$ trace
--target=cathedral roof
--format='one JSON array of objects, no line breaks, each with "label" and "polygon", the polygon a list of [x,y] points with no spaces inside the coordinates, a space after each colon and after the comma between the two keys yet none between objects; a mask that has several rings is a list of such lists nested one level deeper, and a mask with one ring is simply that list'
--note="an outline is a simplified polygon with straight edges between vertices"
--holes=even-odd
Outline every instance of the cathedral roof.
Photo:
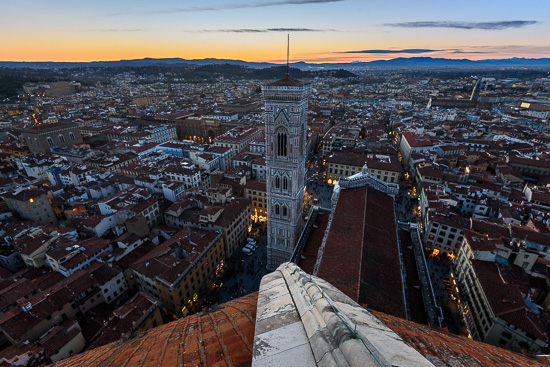
[{"label": "cathedral roof", "polygon": [[252,359],[257,297],[257,292],[234,300],[221,305],[215,312],[195,314],[152,329],[137,338],[125,341],[119,341],[96,348],[56,363],[55,367],[84,366],[90,367],[109,366],[243,366],[249,365]]},{"label": "cathedral roof", "polygon": [[184,366],[189,365],[230,366],[363,366],[367,365],[404,366],[544,366],[541,361],[497,347],[439,331],[396,317],[377,312],[369,312],[326,281],[309,275],[292,263],[286,263],[262,279],[259,292],[227,302],[212,312],[192,315],[152,329],[135,339],[116,342],[97,348],[56,363],[55,366]]}]

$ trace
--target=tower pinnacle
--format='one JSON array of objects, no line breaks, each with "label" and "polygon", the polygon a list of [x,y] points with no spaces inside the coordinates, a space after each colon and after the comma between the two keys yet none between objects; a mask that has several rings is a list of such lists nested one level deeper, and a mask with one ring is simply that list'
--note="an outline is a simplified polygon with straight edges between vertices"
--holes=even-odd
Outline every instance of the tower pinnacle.
[{"label": "tower pinnacle", "polygon": [[286,77],[289,77],[289,34],[287,34],[287,58],[286,73]]}]

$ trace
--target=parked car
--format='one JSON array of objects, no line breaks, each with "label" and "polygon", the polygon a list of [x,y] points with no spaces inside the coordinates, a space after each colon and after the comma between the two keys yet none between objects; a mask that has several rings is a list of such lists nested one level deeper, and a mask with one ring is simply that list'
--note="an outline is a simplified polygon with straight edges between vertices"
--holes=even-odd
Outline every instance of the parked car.
[{"label": "parked car", "polygon": [[254,252],[256,248],[251,244],[248,244],[244,246],[244,249],[248,249],[250,252]]},{"label": "parked car", "polygon": [[252,255],[252,251],[247,248],[248,247],[243,247],[242,252],[247,255],[249,256]]}]

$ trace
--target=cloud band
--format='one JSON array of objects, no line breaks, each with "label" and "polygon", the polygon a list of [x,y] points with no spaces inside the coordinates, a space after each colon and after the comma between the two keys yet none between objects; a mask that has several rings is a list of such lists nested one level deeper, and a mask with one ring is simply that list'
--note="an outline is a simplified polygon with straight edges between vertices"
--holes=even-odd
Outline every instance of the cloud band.
[{"label": "cloud band", "polygon": [[446,28],[470,30],[474,29],[487,30],[502,30],[512,28],[520,28],[539,23],[538,21],[515,20],[513,21],[478,22],[467,22],[445,21],[422,21],[412,22],[390,23],[385,24],[385,26],[407,28]]}]

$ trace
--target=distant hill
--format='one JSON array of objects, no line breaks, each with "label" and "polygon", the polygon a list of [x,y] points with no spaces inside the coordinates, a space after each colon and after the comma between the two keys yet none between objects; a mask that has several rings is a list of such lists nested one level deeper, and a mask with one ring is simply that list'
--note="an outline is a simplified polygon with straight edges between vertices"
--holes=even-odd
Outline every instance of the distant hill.
[{"label": "distant hill", "polygon": [[[525,58],[496,59],[480,60],[435,58],[427,57],[413,57],[411,58],[397,58],[389,60],[379,60],[368,62],[330,63],[315,63],[299,62],[291,63],[291,66],[302,70],[343,69],[398,68],[474,68],[499,67],[527,67],[550,68],[550,58],[529,59]],[[156,66],[160,67],[181,66],[197,67],[209,65],[220,65],[225,64],[260,69],[281,65],[279,64],[264,62],[248,62],[240,60],[222,59],[211,58],[201,59],[164,58],[160,59],[150,58],[114,61],[76,62],[22,62],[0,61],[0,67],[45,69],[95,67],[101,68],[114,67],[139,67]]]},{"label": "distant hill", "polygon": [[408,67],[412,68],[417,67],[457,67],[461,68],[472,67],[550,67],[550,58],[532,59],[521,58],[501,59],[474,60],[464,59],[452,59],[423,57],[415,57],[411,58],[398,58],[390,60],[379,60],[368,63],[368,66],[373,67]]},{"label": "distant hill", "polygon": [[220,59],[211,58],[203,59],[196,59],[190,60],[179,58],[164,58],[160,59],[150,58],[139,59],[112,61],[76,62],[20,62],[0,61],[0,67],[23,68],[40,68],[44,69],[59,68],[103,67],[127,67],[164,66],[200,66],[226,64],[240,66],[245,66],[253,68],[265,68],[278,65],[273,63],[262,63],[248,62],[240,60]]}]

